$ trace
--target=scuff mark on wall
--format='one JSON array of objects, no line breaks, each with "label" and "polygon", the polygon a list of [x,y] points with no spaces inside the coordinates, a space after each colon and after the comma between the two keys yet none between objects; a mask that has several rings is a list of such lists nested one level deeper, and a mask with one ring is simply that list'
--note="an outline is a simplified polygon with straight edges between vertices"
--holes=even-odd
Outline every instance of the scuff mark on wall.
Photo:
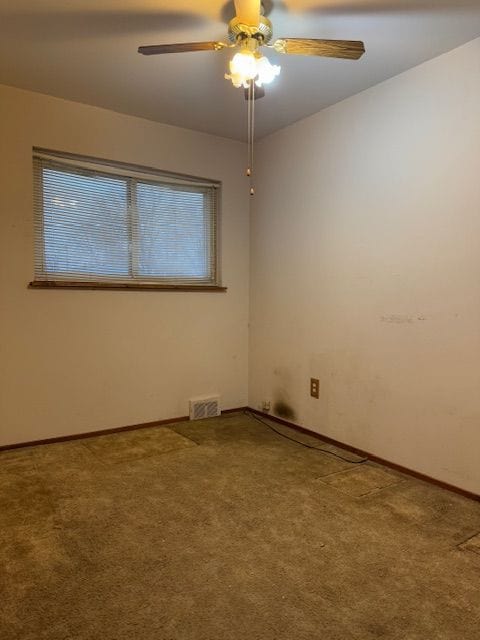
[{"label": "scuff mark on wall", "polygon": [[291,398],[292,392],[294,385],[294,377],[289,367],[281,366],[277,366],[273,372],[277,383],[273,395],[274,399],[273,406],[273,410],[274,414],[283,419],[292,421],[296,419],[297,415],[296,410],[293,408]]},{"label": "scuff mark on wall", "polygon": [[390,315],[385,315],[381,317],[381,321],[386,323],[399,324],[410,324],[418,320],[422,320],[426,319],[422,317],[414,318],[413,316],[396,314]]},{"label": "scuff mark on wall", "polygon": [[294,420],[296,416],[295,412],[292,407],[282,400],[277,400],[274,404],[273,408],[276,415],[284,419],[289,420]]}]

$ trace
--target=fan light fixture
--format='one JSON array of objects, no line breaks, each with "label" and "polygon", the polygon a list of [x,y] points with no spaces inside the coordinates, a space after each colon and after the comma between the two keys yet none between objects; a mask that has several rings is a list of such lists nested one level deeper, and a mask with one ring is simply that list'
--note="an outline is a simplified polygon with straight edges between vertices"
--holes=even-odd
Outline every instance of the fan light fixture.
[{"label": "fan light fixture", "polygon": [[237,52],[229,63],[229,72],[224,76],[237,88],[243,87],[247,103],[248,161],[246,173],[250,180],[250,193],[254,196],[253,175],[253,154],[255,110],[254,106],[257,99],[266,95],[262,85],[271,83],[280,72],[280,66],[271,64],[269,60],[260,53],[259,49],[265,47],[273,49],[277,54],[315,56],[357,60],[366,52],[363,41],[313,39],[309,38],[281,38],[272,42],[273,30],[271,22],[265,15],[261,0],[233,0],[235,8],[235,16],[228,24],[228,42],[214,41],[151,45],[139,47],[138,52],[146,56],[173,53],[211,51],[220,51],[226,48],[236,48]]},{"label": "fan light fixture", "polygon": [[272,65],[266,57],[258,53],[246,49],[235,54],[229,65],[230,74],[225,74],[225,79],[231,80],[233,85],[238,88],[243,87],[247,90],[251,81],[255,79],[255,84],[259,87],[270,83],[279,75],[281,68],[279,65]]}]

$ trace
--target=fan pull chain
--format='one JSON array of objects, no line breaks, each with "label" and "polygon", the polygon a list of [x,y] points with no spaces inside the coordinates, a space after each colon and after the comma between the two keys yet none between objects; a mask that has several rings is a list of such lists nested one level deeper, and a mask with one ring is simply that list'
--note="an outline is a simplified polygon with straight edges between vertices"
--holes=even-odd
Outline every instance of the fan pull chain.
[{"label": "fan pull chain", "polygon": [[250,80],[248,86],[247,115],[247,169],[246,174],[250,179],[250,194],[251,196],[255,195],[255,191],[253,183],[254,146],[255,109],[254,88],[253,80]]},{"label": "fan pull chain", "polygon": [[[255,90],[254,79],[251,82],[252,91],[251,102],[251,138],[250,151],[251,155],[250,164],[252,174],[253,174],[254,160],[254,145],[255,123]],[[255,190],[253,182],[253,178],[251,181],[250,195],[252,196],[255,195]]]},{"label": "fan pull chain", "polygon": [[250,107],[251,101],[251,83],[249,82],[247,90],[247,166],[246,173],[247,177],[251,177],[250,156],[250,145],[251,123],[251,111]]}]

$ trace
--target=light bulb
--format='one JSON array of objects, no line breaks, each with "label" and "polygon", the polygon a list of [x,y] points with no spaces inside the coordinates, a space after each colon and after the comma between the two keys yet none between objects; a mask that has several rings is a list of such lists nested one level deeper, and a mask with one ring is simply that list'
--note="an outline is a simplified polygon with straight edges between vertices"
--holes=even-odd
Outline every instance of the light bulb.
[{"label": "light bulb", "polygon": [[230,79],[235,87],[243,87],[248,88],[250,80],[254,79],[258,75],[257,66],[257,60],[253,52],[246,50],[237,53],[229,63],[230,74],[225,74],[225,79]]},{"label": "light bulb", "polygon": [[257,86],[262,87],[263,84],[268,84],[272,82],[279,74],[281,70],[281,67],[277,65],[272,65],[266,56],[262,56],[256,60],[256,68],[258,77],[256,81]]}]

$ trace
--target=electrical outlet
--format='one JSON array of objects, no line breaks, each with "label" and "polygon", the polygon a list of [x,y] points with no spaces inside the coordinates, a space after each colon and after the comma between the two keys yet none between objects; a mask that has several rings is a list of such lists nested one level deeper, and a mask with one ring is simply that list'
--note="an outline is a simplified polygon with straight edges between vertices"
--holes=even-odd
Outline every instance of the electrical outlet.
[{"label": "electrical outlet", "polygon": [[319,379],[311,378],[310,381],[310,396],[316,399],[319,399]]},{"label": "electrical outlet", "polygon": [[270,401],[266,401],[266,400],[262,402],[262,407],[261,407],[263,412],[269,412],[271,408],[271,404]]}]

